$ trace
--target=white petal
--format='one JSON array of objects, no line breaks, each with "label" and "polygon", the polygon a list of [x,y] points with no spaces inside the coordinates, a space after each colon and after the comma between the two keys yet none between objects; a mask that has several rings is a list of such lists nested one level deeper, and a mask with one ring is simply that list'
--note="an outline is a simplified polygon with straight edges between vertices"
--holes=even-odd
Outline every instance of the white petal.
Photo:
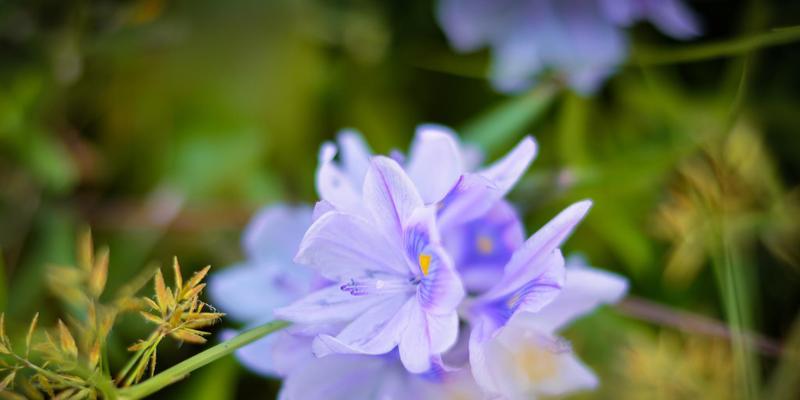
[{"label": "white petal", "polygon": [[423,206],[423,202],[412,181],[394,160],[380,156],[376,156],[372,160],[365,179],[363,189],[363,202],[373,215],[373,225],[378,226],[390,240],[402,243],[402,231],[403,227],[415,210]]}]

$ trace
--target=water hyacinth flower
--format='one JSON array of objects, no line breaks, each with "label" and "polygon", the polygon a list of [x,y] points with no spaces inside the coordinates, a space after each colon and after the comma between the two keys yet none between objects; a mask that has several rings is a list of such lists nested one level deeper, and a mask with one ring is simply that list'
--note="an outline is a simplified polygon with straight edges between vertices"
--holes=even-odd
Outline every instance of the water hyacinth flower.
[{"label": "water hyacinth flower", "polygon": [[[508,399],[531,399],[540,396],[559,396],[576,391],[596,388],[598,380],[591,370],[578,359],[567,342],[557,336],[558,331],[575,319],[591,311],[600,305],[617,302],[627,291],[627,281],[617,275],[588,267],[582,259],[573,257],[567,263],[559,294],[548,301],[540,301],[541,308],[536,304],[526,304],[526,312],[501,313],[501,319],[509,318],[501,324],[491,318],[489,322],[478,321],[473,328],[469,348],[470,366],[475,380],[486,393],[492,396]],[[557,251],[555,265],[562,261]],[[567,210],[558,217],[568,215]],[[519,299],[505,304],[512,305]],[[489,315],[493,311],[482,310]]]},{"label": "water hyacinth flower", "polygon": [[[590,208],[589,200],[572,205],[526,240],[522,224],[513,206],[503,198],[533,161],[537,144],[527,136],[508,154],[485,169],[478,166],[479,155],[468,150],[448,128],[425,124],[418,129],[407,157],[397,151],[390,157],[373,155],[361,136],[350,130],[339,135],[338,145],[323,144],[316,182],[321,198],[311,213],[306,207],[292,219],[283,207],[268,209],[254,220],[244,238],[250,261],[212,282],[212,293],[230,300],[220,306],[251,323],[273,316],[294,322],[286,332],[239,349],[239,359],[256,372],[283,378],[281,399],[334,398],[494,398],[525,398],[541,394],[559,394],[596,385],[596,379],[556,334],[567,322],[601,304],[617,300],[626,289],[623,279],[587,268],[566,268],[559,248]],[[297,270],[306,270],[301,279],[283,281]],[[283,252],[270,248],[277,244],[293,251]],[[296,249],[293,262],[288,257]]]},{"label": "water hyacinth flower", "polygon": [[431,357],[444,351],[454,344],[458,330],[458,316],[456,310],[465,293],[450,259],[441,244],[435,222],[435,207],[426,207],[420,194],[403,169],[392,159],[376,155],[371,161],[365,176],[362,191],[363,211],[354,214],[333,210],[319,217],[307,231],[295,260],[313,268],[324,277],[339,283],[315,292],[292,304],[274,311],[277,316],[300,324],[323,325],[342,323],[347,325],[335,335],[320,334],[313,343],[315,355],[322,356],[333,353],[346,354],[385,354],[398,347],[401,360],[409,371],[420,373],[429,370]]},{"label": "water hyacinth flower", "polygon": [[452,46],[459,52],[471,52],[487,46],[492,50],[491,80],[496,89],[505,92],[516,92],[533,86],[544,72],[553,71],[571,87],[584,94],[597,90],[604,80],[609,77],[626,58],[628,50],[628,41],[624,28],[640,20],[648,20],[665,34],[677,39],[688,39],[700,34],[699,24],[691,11],[677,0],[439,0],[437,17]]}]

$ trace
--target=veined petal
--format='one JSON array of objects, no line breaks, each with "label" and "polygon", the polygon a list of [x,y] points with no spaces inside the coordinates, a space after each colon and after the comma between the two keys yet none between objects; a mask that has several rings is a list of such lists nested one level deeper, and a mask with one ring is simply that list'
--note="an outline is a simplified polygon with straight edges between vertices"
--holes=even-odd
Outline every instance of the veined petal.
[{"label": "veined petal", "polygon": [[310,208],[306,206],[298,206],[294,207],[283,204],[277,204],[262,208],[252,219],[245,230],[242,240],[243,247],[248,257],[252,260],[261,263],[275,262],[281,264],[290,264],[292,259],[307,228],[311,225],[312,213]]},{"label": "veined petal", "polygon": [[316,291],[285,307],[274,310],[274,315],[279,318],[302,324],[322,324],[351,321],[372,307],[386,300],[384,296],[355,296],[346,291],[340,289],[339,285],[333,285],[326,288]]},{"label": "veined petal", "polygon": [[466,174],[461,176],[450,190],[438,204],[438,225],[444,230],[464,224],[483,215],[504,195],[490,179],[478,174]]},{"label": "veined petal", "polygon": [[540,329],[549,332],[557,331],[573,320],[591,311],[602,304],[608,304],[616,302],[626,293],[628,286],[627,280],[621,276],[608,272],[583,266],[569,265],[571,261],[567,263],[565,284],[560,294],[549,304],[528,319]]},{"label": "veined petal", "polygon": [[369,309],[344,328],[339,334],[334,337],[330,335],[320,335],[314,340],[313,347],[314,354],[319,358],[331,354],[369,354],[374,355],[387,353],[399,344],[401,335],[409,322],[410,310],[413,305],[411,300],[406,296],[398,295],[387,299]]},{"label": "veined petal", "polygon": [[325,277],[337,281],[342,281],[376,271],[406,275],[408,270],[407,263],[399,246],[393,246],[371,223],[360,217],[339,212],[328,212],[315,221],[305,234],[294,262],[312,267]]},{"label": "veined petal", "polygon": [[363,197],[364,203],[374,218],[374,225],[378,226],[390,240],[394,240],[402,244],[402,230],[405,223],[416,209],[423,206],[423,202],[412,181],[395,161],[389,158],[381,156],[375,156],[372,160],[365,179],[363,189]]},{"label": "veined petal", "polygon": [[527,169],[535,157],[537,152],[537,146],[535,141],[531,136],[526,136],[511,152],[485,169],[478,173],[493,182],[499,192],[499,197],[503,197],[515,185],[517,181]]},{"label": "veined petal", "polygon": [[316,188],[318,193],[321,198],[334,206],[337,210],[346,212],[357,213],[363,208],[361,205],[361,195],[359,191],[359,186],[352,181],[348,175],[344,172],[335,164],[334,159],[336,152],[336,147],[331,143],[324,143],[321,148],[319,159],[320,164],[316,173]]},{"label": "veined petal", "polygon": [[425,204],[432,204],[441,200],[453,186],[463,172],[464,168],[460,150],[454,131],[439,125],[428,124],[419,126],[410,152],[409,160],[405,168],[409,176],[416,186]]},{"label": "veined petal", "polygon": [[509,282],[515,289],[499,297],[479,297],[473,306],[472,314],[483,315],[491,320],[497,328],[504,326],[516,315],[523,312],[537,312],[551,302],[560,294],[565,279],[564,260],[559,250],[556,249],[547,257],[539,262],[535,268],[531,268],[530,273],[520,280],[523,282]]},{"label": "veined petal", "polygon": [[552,255],[553,251],[560,246],[586,214],[591,206],[591,201],[586,200],[571,205],[544,226],[527,240],[513,255],[505,268],[503,279],[486,294],[485,298],[497,298],[513,292],[542,273],[542,261]]},{"label": "veined petal", "polygon": [[452,264],[452,261],[447,253],[439,246],[433,246],[430,253],[428,273],[423,275],[417,289],[417,298],[421,307],[427,312],[438,315],[443,315],[448,314],[456,309],[463,299],[465,294],[461,281]]}]

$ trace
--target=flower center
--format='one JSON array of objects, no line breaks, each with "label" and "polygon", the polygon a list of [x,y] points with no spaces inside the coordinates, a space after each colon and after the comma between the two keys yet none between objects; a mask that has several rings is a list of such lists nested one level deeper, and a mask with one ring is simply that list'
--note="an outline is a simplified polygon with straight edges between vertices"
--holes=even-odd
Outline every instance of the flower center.
[{"label": "flower center", "polygon": [[489,236],[485,235],[479,235],[476,241],[476,245],[478,250],[481,254],[486,255],[491,254],[494,248],[494,242]]}]

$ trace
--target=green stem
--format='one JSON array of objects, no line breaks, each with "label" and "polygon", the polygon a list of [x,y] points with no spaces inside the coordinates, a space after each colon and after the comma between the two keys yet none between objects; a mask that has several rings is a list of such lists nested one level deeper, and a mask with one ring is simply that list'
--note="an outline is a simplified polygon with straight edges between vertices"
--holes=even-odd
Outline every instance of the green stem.
[{"label": "green stem", "polygon": [[265,336],[289,326],[287,321],[272,321],[242,333],[230,340],[218,344],[190,358],[185,360],[166,370],[141,383],[118,391],[119,397],[125,399],[139,399],[154,393],[171,384],[182,379],[191,372],[227,355],[248,344]]},{"label": "green stem", "polygon": [[800,27],[788,27],[790,28],[775,29],[769,32],[741,37],[733,39],[672,49],[639,48],[635,50],[631,58],[630,64],[635,65],[649,66],[698,61],[742,54],[759,48],[779,45],[793,42],[800,39]]}]

